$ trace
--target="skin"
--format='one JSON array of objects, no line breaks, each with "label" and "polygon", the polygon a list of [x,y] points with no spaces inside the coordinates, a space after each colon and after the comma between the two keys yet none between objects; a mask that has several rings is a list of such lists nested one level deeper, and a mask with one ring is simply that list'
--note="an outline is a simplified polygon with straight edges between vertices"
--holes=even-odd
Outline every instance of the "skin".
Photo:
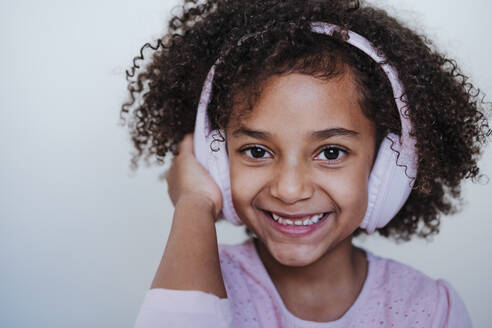
[{"label": "skin", "polygon": [[[352,305],[360,292],[367,274],[367,262],[364,252],[352,245],[352,234],[361,223],[367,206],[369,176],[374,160],[376,132],[374,123],[364,116],[358,102],[358,93],[349,70],[341,76],[326,82],[308,75],[294,73],[271,77],[265,81],[262,91],[250,114],[238,121],[233,119],[226,129],[233,201],[236,211],[246,226],[258,236],[256,244],[259,255],[288,309],[295,315],[307,320],[320,321],[331,321],[340,318]],[[290,237],[272,228],[265,211],[288,213],[320,213],[331,212],[322,226],[311,234],[303,237]],[[335,128],[349,130],[354,132],[314,138],[312,132]],[[253,134],[245,130],[267,132],[268,136]]]}]

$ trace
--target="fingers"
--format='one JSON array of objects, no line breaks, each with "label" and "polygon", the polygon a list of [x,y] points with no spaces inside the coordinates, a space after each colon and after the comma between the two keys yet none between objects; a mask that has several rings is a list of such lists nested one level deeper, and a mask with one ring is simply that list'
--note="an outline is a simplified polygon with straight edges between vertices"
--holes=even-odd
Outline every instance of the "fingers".
[{"label": "fingers", "polygon": [[168,170],[163,174],[168,184],[170,183],[170,180],[174,175],[177,168],[178,162],[182,160],[182,159],[186,159],[188,154],[193,154],[193,133],[189,133],[184,136],[182,141],[178,145],[178,153],[172,160],[171,165]]},{"label": "fingers", "polygon": [[181,152],[188,153],[192,153],[193,151],[193,133],[189,133],[185,135],[183,139],[180,143],[178,147],[179,154],[183,153]]}]

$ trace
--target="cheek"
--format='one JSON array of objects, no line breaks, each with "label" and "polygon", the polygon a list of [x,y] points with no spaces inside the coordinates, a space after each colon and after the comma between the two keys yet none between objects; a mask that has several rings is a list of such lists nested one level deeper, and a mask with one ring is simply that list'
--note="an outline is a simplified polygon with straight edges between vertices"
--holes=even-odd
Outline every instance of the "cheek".
[{"label": "cheek", "polygon": [[251,168],[243,165],[234,160],[230,160],[229,163],[230,171],[231,193],[234,205],[238,212],[243,212],[247,206],[251,205],[265,183],[265,179],[267,175],[264,170],[257,168]]},{"label": "cheek", "polygon": [[325,174],[320,179],[320,184],[326,191],[339,208],[342,214],[346,215],[349,214],[356,217],[363,216],[367,207],[368,193],[368,174],[365,170],[354,167],[350,168],[341,169],[337,172],[333,172],[329,174]]}]

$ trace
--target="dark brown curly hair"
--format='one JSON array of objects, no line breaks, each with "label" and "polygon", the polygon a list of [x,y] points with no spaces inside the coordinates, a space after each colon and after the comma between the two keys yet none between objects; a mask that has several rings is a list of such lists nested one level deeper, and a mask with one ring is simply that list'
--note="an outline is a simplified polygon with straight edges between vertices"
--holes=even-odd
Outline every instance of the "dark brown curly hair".
[{"label": "dark brown curly hair", "polygon": [[[207,111],[214,128],[224,128],[228,123],[239,94],[245,95],[249,105],[241,109],[242,114],[250,110],[261,89],[261,85],[270,75],[294,72],[309,74],[326,80],[349,70],[353,73],[360,97],[359,101],[366,116],[376,124],[378,144],[389,131],[400,135],[400,122],[392,91],[386,76],[377,63],[357,49],[343,42],[343,32],[330,37],[310,32],[310,23],[319,21],[332,23],[362,35],[374,44],[397,70],[406,92],[408,114],[413,123],[419,160],[416,183],[406,203],[389,224],[377,230],[380,235],[399,241],[408,241],[414,235],[426,238],[438,233],[441,215],[455,213],[461,205],[461,181],[466,178],[475,181],[482,177],[476,163],[491,132],[486,115],[490,112],[491,107],[482,94],[459,69],[456,62],[434,49],[432,43],[425,36],[419,35],[382,10],[357,1],[337,0],[184,0],[180,13],[169,20],[168,33],[154,44],[144,44],[127,75],[130,100],[121,107],[122,123],[128,124],[135,149],[131,163],[133,170],[137,168],[139,159],[143,157],[148,164],[151,157],[161,165],[168,153],[177,154],[177,146],[185,134],[193,132],[197,107],[204,80],[210,68],[220,56],[221,62],[217,66],[213,86],[213,96]],[[140,64],[144,62],[147,51],[152,51],[151,60],[141,69]],[[366,232],[358,227],[353,236]],[[239,46],[238,40],[251,34]]]}]

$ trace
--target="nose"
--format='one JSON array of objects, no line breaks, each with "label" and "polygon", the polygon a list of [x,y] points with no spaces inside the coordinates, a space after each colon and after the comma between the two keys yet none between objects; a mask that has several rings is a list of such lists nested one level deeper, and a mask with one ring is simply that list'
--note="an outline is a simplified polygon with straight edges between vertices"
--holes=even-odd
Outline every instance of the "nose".
[{"label": "nose", "polygon": [[314,192],[314,187],[311,180],[311,173],[299,163],[292,165],[285,165],[278,168],[272,183],[270,190],[271,195],[276,198],[287,204],[293,204],[299,201],[311,198]]}]

